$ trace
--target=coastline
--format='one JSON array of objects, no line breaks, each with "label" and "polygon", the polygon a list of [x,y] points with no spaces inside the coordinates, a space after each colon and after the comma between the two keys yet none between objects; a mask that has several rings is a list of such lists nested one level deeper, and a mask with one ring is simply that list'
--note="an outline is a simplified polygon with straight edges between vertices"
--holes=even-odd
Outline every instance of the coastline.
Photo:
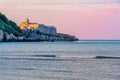
[{"label": "coastline", "polygon": [[45,41],[52,42],[56,41],[61,42],[68,42],[79,41],[79,39],[74,36],[66,34],[59,33],[51,34],[44,33],[40,32],[37,30],[31,30],[31,32],[23,31],[24,35],[18,36],[13,35],[15,34],[10,33],[10,34],[2,30],[0,30],[0,35],[1,33],[0,38],[0,42],[41,42]]},{"label": "coastline", "polygon": [[19,26],[13,21],[7,18],[4,14],[0,13],[0,41],[3,42],[37,42],[41,41],[39,42],[46,41],[52,42],[55,41],[78,41],[79,39],[72,35],[62,33],[58,33],[57,30],[57,28],[55,26],[47,25],[36,23],[30,22],[28,18],[23,22],[21,22]]},{"label": "coastline", "polygon": [[[26,41],[22,40],[13,40],[15,41],[11,40],[7,40],[9,41],[0,41],[1,42],[77,42],[75,41],[62,41],[64,40],[58,41],[52,41],[42,40],[44,41],[36,40],[24,40]],[[78,39],[78,41],[79,41],[79,40]]]}]

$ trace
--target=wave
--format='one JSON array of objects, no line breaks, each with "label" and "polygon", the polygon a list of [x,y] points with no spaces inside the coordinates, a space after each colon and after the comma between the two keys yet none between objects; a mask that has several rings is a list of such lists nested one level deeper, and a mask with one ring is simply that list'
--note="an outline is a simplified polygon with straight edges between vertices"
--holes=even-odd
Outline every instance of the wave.
[{"label": "wave", "polygon": [[57,56],[58,58],[63,59],[120,59],[120,57],[114,56]]},{"label": "wave", "polygon": [[59,59],[55,58],[51,59],[47,58],[0,58],[0,59],[9,60],[38,60],[51,61],[64,61],[73,60],[71,59]]},{"label": "wave", "polygon": [[[56,57],[56,55],[28,55],[26,56],[35,57]],[[23,54],[23,56],[24,56],[24,55]]]},{"label": "wave", "polygon": [[0,55],[1,58],[2,56],[5,57],[5,56],[8,57],[56,57],[56,55]]},{"label": "wave", "polygon": [[120,59],[120,57],[112,56],[58,56],[61,58],[74,59]]},{"label": "wave", "polygon": [[120,57],[116,57],[106,56],[97,56],[94,58],[99,59],[120,59]]},{"label": "wave", "polygon": [[13,56],[0,56],[0,59],[4,59],[15,60],[55,60],[59,61],[64,60],[75,60],[88,59],[120,59],[120,57],[110,56],[73,56],[61,55],[63,56],[55,55],[13,55],[15,56],[11,55]]}]

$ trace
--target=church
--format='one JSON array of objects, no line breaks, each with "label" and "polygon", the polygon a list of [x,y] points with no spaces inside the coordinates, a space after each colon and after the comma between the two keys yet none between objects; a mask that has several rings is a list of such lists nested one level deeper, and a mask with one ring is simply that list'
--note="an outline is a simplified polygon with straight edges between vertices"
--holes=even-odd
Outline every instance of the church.
[{"label": "church", "polygon": [[20,25],[20,29],[24,30],[25,29],[36,29],[40,31],[41,32],[49,34],[56,34],[57,33],[57,29],[53,26],[47,26],[43,24],[34,23],[30,23],[28,17],[24,22],[20,23],[19,27]]},{"label": "church", "polygon": [[39,24],[37,23],[30,23],[28,17],[24,22],[20,23],[19,27],[20,25],[20,29],[22,29],[26,28],[30,29],[34,28],[35,29],[39,27]]}]

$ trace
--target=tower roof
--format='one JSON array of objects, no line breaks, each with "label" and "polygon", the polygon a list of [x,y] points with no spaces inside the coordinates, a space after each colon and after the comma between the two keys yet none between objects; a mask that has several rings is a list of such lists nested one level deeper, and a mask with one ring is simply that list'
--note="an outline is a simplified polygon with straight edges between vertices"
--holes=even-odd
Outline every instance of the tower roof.
[{"label": "tower roof", "polygon": [[29,18],[27,17],[25,21],[27,23],[29,23]]}]

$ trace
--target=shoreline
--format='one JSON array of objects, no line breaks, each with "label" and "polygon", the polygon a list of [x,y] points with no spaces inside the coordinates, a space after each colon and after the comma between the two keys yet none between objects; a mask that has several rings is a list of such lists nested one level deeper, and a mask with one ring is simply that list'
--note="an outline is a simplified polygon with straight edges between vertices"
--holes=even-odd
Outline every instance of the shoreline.
[{"label": "shoreline", "polygon": [[[62,40],[58,41],[56,40],[52,41],[46,40],[17,40],[11,41],[7,40],[9,41],[0,41],[1,42],[5,43],[8,42],[77,42],[75,41],[66,41]],[[78,39],[78,41],[79,41],[79,40]]]}]

